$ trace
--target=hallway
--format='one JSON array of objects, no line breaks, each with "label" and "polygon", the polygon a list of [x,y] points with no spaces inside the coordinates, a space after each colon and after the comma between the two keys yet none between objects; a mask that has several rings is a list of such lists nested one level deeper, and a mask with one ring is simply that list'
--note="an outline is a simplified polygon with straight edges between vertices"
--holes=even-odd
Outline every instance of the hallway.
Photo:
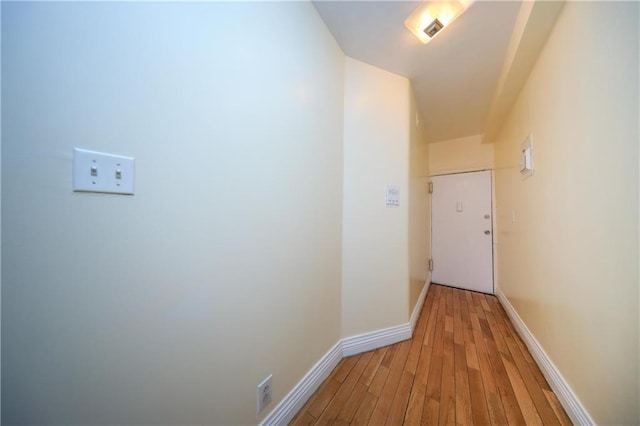
[{"label": "hallway", "polygon": [[343,359],[330,376],[294,418],[292,424],[431,424],[526,424],[565,425],[572,424],[524,344],[518,336],[497,299],[493,296],[432,284],[426,299],[412,339],[386,347]]}]

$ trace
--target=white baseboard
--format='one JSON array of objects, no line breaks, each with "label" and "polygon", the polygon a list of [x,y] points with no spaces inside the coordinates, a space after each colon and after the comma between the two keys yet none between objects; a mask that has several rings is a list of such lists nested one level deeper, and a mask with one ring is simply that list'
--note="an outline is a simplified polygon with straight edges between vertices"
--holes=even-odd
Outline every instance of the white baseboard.
[{"label": "white baseboard", "polygon": [[302,379],[265,418],[259,425],[280,425],[289,423],[338,364],[342,358],[397,343],[411,338],[430,285],[428,280],[424,286],[413,311],[409,322],[401,325],[342,339],[335,344],[311,369]]},{"label": "white baseboard", "polygon": [[260,424],[263,425],[287,425],[314,393],[322,383],[331,373],[343,357],[342,341],[338,341],[310,370],[303,378],[264,419]]},{"label": "white baseboard", "polygon": [[537,341],[533,335],[500,289],[496,287],[496,295],[516,329],[531,353],[558,399],[561,404],[574,424],[583,425],[594,425],[596,424],[573,391]]},{"label": "white baseboard", "polygon": [[343,354],[345,357],[376,349],[385,346],[400,342],[411,338],[412,332],[411,325],[407,323],[402,325],[346,338],[342,340]]},{"label": "white baseboard", "polygon": [[424,285],[415,307],[408,323],[392,327],[342,339],[343,352],[343,356],[349,356],[365,352],[376,349],[406,340],[411,338],[428,290],[430,284],[427,280]]},{"label": "white baseboard", "polygon": [[423,306],[430,284],[430,280],[426,281],[420,294],[418,300],[410,318],[410,322],[412,333],[415,329],[416,324]]}]

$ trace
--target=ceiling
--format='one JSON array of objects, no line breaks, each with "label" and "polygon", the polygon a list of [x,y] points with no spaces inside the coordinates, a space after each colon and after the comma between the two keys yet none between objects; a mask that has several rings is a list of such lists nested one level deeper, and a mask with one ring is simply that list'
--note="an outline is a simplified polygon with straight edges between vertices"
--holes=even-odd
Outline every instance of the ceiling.
[{"label": "ceiling", "polygon": [[499,87],[498,81],[503,81],[512,35],[517,27],[521,5],[520,1],[476,1],[458,18],[427,44],[422,44],[404,25],[405,20],[421,2],[414,1],[329,1],[315,0],[315,7],[346,55],[386,70],[409,78],[412,82],[429,143],[484,133]]}]

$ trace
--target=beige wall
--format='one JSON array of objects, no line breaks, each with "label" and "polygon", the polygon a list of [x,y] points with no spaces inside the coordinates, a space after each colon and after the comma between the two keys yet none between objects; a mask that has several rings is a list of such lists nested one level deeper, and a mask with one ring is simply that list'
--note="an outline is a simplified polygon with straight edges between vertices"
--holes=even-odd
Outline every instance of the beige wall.
[{"label": "beige wall", "polygon": [[[344,121],[344,190],[343,213],[342,334],[346,337],[402,324],[408,322],[409,284],[408,230],[409,222],[409,138],[410,84],[407,79],[353,59],[346,58]],[[385,204],[385,189],[386,185],[398,185],[400,189],[400,207],[388,209]]]},{"label": "beige wall", "polygon": [[430,280],[428,268],[428,260],[430,256],[430,197],[428,193],[429,171],[429,146],[426,142],[425,133],[413,93],[412,91],[410,95],[409,128],[410,139],[409,166],[409,272],[410,276],[409,289],[409,315],[411,315],[418,301],[419,296],[426,282]]},{"label": "beige wall", "polygon": [[491,169],[494,167],[494,149],[492,144],[481,144],[482,135],[476,135],[467,137],[455,139],[429,144],[429,172],[432,176],[437,175]]},{"label": "beige wall", "polygon": [[[639,424],[638,273],[638,113],[638,2],[567,2],[550,37],[503,127],[496,146],[496,180],[498,219],[498,271],[500,288],[598,424]],[[518,175],[519,145],[529,133],[533,134],[535,175],[524,182]],[[606,31],[592,31],[605,25]]]},{"label": "beige wall", "polygon": [[[2,3],[2,374],[3,424],[256,424],[341,337],[341,247],[344,56],[310,3]],[[136,195],[122,196],[72,193],[71,178],[73,146],[136,157]],[[256,386],[268,373],[273,373],[274,400],[260,416],[256,416]],[[406,294],[400,310],[406,314]]]}]

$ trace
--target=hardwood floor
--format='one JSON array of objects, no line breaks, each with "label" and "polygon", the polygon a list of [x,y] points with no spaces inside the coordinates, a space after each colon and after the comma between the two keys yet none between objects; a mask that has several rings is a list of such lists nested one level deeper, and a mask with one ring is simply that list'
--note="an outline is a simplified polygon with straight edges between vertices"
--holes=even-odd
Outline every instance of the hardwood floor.
[{"label": "hardwood floor", "polygon": [[493,296],[436,285],[431,285],[412,339],[389,346],[343,359],[332,373],[291,422],[292,425],[329,424],[377,425],[416,424],[505,425],[539,424],[550,425],[571,425],[570,421],[524,344],[518,336],[497,299]]}]

